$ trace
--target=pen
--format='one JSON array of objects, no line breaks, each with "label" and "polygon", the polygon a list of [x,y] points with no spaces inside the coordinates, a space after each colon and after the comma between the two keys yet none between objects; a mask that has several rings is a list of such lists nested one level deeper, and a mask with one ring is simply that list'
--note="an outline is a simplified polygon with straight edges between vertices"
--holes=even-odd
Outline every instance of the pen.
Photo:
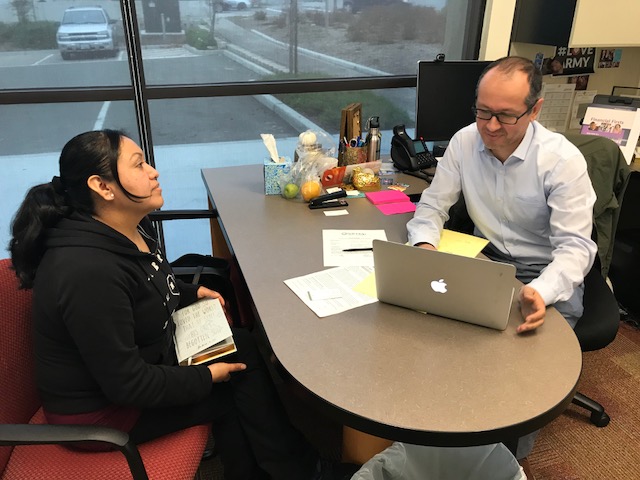
[{"label": "pen", "polygon": [[374,249],[370,248],[348,248],[341,251],[346,252],[358,252],[367,251],[371,251]]}]

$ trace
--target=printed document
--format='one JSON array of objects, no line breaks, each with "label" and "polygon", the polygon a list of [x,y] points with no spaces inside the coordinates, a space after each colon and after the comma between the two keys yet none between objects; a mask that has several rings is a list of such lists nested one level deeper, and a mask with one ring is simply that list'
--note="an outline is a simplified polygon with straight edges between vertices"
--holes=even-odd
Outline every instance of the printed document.
[{"label": "printed document", "polygon": [[377,298],[354,291],[353,287],[359,284],[373,272],[373,267],[348,266],[350,267],[337,267],[283,281],[318,317],[324,317],[335,314],[364,305],[377,302]]},{"label": "printed document", "polygon": [[372,241],[375,239],[383,240],[387,240],[386,234],[384,230],[348,230],[326,229],[322,231],[323,237],[323,255],[325,267],[348,266],[364,266],[373,267]]}]

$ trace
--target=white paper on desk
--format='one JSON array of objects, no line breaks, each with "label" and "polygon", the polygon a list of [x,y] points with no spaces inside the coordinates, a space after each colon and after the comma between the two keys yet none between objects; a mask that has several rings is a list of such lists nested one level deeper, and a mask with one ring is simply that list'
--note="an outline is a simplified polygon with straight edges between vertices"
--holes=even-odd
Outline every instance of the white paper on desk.
[{"label": "white paper on desk", "polygon": [[[353,288],[373,272],[373,268],[366,267],[349,266],[351,267],[337,267],[283,281],[318,317],[325,317],[371,303],[375,303],[377,299],[354,291]],[[314,301],[309,299],[309,291],[314,291],[320,289],[335,289],[340,291],[341,297]]]},{"label": "white paper on desk", "polygon": [[372,242],[374,239],[387,240],[386,234],[384,230],[348,230],[326,229],[322,231],[323,237],[323,258],[325,267],[344,266],[364,266],[373,267],[373,256],[372,251],[344,252],[343,249],[364,248],[372,248]]}]

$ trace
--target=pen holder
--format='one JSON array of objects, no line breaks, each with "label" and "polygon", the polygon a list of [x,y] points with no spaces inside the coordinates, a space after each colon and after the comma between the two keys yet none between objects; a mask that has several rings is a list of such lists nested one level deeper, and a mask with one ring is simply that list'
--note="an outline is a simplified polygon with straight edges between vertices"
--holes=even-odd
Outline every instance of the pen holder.
[{"label": "pen holder", "polygon": [[342,161],[338,166],[344,166],[358,164],[367,162],[367,146],[360,147],[346,147],[342,155]]}]

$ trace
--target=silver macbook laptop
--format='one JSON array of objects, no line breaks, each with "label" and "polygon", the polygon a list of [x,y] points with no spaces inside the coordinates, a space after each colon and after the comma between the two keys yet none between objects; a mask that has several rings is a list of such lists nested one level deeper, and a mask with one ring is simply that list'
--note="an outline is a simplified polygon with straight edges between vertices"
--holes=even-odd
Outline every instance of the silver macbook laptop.
[{"label": "silver macbook laptop", "polygon": [[483,259],[465,257],[382,240],[373,240],[374,266],[378,299],[383,302],[504,331],[507,325],[514,293],[516,268],[512,265]]}]

